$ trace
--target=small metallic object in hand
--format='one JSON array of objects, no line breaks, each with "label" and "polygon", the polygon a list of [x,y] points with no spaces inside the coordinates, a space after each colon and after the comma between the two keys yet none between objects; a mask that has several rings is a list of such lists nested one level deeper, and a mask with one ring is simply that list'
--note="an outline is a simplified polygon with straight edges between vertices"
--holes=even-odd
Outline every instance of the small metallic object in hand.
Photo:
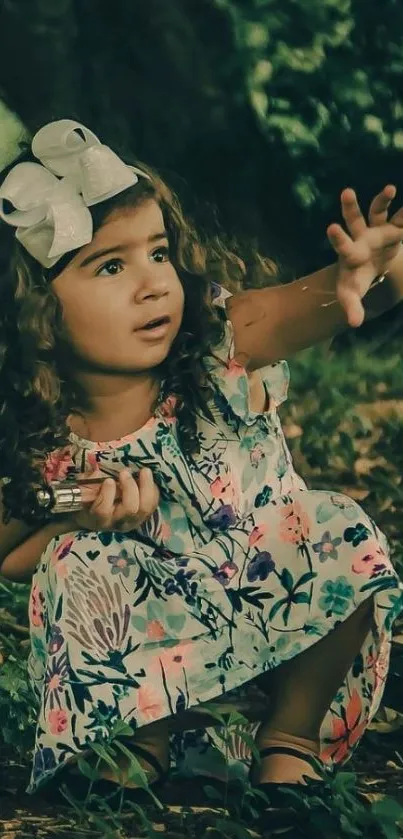
[{"label": "small metallic object in hand", "polygon": [[[368,291],[383,283],[388,273],[388,270],[382,274],[376,277],[369,288]],[[339,301],[335,298],[330,301],[319,304],[321,308],[326,308],[335,304]],[[320,291],[316,291],[313,293],[317,294],[332,295],[334,292]],[[301,288],[303,292],[312,290],[306,285]]]},{"label": "small metallic object in hand", "polygon": [[[74,512],[83,509],[82,493],[81,488],[77,483],[70,482],[66,482],[53,487],[54,502],[50,509],[53,514],[61,514]],[[51,493],[45,490],[39,490],[37,494],[38,503],[45,508],[51,504]]]}]

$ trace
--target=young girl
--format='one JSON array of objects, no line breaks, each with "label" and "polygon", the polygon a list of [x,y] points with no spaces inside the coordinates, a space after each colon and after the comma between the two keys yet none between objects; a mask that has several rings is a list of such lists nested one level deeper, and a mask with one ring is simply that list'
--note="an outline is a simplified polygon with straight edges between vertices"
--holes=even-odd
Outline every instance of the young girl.
[{"label": "young girl", "polygon": [[[255,739],[262,759],[250,772],[253,784],[305,784],[305,777],[320,778],[322,765],[337,766],[350,755],[380,703],[387,670],[392,622],[401,608],[400,584],[391,565],[385,536],[355,502],[339,493],[308,490],[293,468],[277,414],[288,388],[287,356],[363,320],[362,297],[369,317],[398,302],[403,293],[402,211],[387,221],[394,188],[388,187],[373,201],[368,228],[351,189],[342,194],[342,209],[349,233],[333,224],[327,233],[339,257],[338,264],[289,285],[229,294],[220,285],[240,286],[247,269],[241,260],[218,244],[201,244],[171,192],[150,169],[127,166],[83,126],[66,119],[43,127],[32,141],[33,156],[11,167],[0,189],[0,209],[5,247],[0,285],[1,361],[1,459],[4,517],[1,532],[2,573],[10,579],[27,579],[35,568],[29,605],[32,645],[29,667],[39,706],[31,791],[86,752],[90,743],[105,737],[118,719],[133,727],[132,748],[154,780],[167,769],[169,733],[180,727],[198,727],[202,705],[258,679],[266,704]],[[37,491],[70,474],[113,476],[83,493],[84,509],[45,520]],[[102,775],[113,789],[117,774],[104,764]]]}]

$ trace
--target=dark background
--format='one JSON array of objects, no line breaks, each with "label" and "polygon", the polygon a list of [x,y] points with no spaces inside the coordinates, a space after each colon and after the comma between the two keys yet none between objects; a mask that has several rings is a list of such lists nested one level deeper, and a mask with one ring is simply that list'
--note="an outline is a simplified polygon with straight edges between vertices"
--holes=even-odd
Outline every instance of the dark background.
[{"label": "dark background", "polygon": [[[227,232],[253,243],[281,263],[286,278],[313,270],[332,260],[325,233],[327,224],[339,218],[339,194],[347,184],[356,188],[365,209],[371,196],[389,181],[402,186],[403,130],[403,2],[393,0],[207,0],[0,0],[0,97],[31,132],[53,118],[73,117],[89,125],[104,141],[123,152],[127,150],[158,168],[174,187],[198,223],[209,231],[219,224]],[[396,321],[396,314],[386,318],[390,329]]]}]

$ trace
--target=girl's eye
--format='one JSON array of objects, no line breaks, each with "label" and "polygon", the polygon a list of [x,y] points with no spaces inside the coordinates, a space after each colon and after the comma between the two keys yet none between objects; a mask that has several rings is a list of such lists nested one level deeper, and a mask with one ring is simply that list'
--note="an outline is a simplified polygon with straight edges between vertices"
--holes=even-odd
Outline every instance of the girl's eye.
[{"label": "girl's eye", "polygon": [[161,246],[153,251],[150,258],[154,261],[161,263],[169,261],[169,250],[168,246]]},{"label": "girl's eye", "polygon": [[112,276],[118,274],[123,268],[123,264],[121,259],[114,258],[103,264],[96,272],[96,276]]}]

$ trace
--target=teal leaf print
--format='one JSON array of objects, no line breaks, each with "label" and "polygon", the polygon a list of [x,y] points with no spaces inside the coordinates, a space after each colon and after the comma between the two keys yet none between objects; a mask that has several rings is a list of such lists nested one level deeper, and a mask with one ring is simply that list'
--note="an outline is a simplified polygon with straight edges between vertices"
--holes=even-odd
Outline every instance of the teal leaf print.
[{"label": "teal leaf print", "polygon": [[254,503],[255,508],[260,508],[266,506],[270,502],[273,492],[272,488],[268,485],[265,485],[261,491],[257,494]]},{"label": "teal leaf print", "polygon": [[145,618],[139,615],[133,615],[131,619],[131,623],[132,625],[136,630],[142,634],[145,634],[147,625],[147,622]]},{"label": "teal leaf print", "polygon": [[275,596],[270,592],[263,592],[259,586],[258,588],[252,587],[240,588],[239,593],[240,597],[247,603],[251,605],[257,606],[260,608],[263,606],[262,601],[268,600],[273,598]]},{"label": "teal leaf print", "polygon": [[322,524],[327,522],[336,515],[341,513],[344,518],[351,521],[355,519],[357,514],[357,509],[353,502],[350,501],[342,496],[331,496],[331,497],[318,505],[316,511],[316,517],[317,523]]},{"label": "teal leaf print", "polygon": [[237,590],[231,589],[226,589],[226,593],[230,601],[233,608],[236,612],[241,613],[243,609],[242,602],[240,595]]},{"label": "teal leaf print", "polygon": [[176,633],[180,633],[184,626],[186,621],[186,614],[175,614],[169,613],[166,617],[166,622],[169,628]]},{"label": "teal leaf print", "polygon": [[328,618],[333,614],[340,616],[344,616],[351,604],[354,594],[354,589],[345,576],[341,576],[333,580],[329,580],[324,583],[320,590],[323,596],[319,600],[319,606],[325,613]]},{"label": "teal leaf print", "polygon": [[298,588],[317,577],[317,572],[309,571],[302,575],[299,579],[296,587],[298,587]]},{"label": "teal leaf print", "polygon": [[311,596],[306,592],[296,591],[300,587],[313,579],[317,574],[313,572],[306,572],[295,584],[293,578],[289,570],[286,567],[281,574],[280,581],[287,592],[287,596],[282,598],[273,605],[269,615],[269,622],[276,616],[280,609],[284,607],[283,618],[284,625],[287,626],[292,606],[304,603],[309,605],[311,601]]},{"label": "teal leaf print", "polygon": [[281,583],[288,593],[292,592],[294,584],[294,580],[292,575],[290,571],[285,567],[281,573]]},{"label": "teal leaf print", "polygon": [[309,594],[306,592],[298,592],[293,595],[293,603],[307,603],[309,604],[311,599]]},{"label": "teal leaf print", "polygon": [[371,534],[371,532],[362,522],[358,522],[354,527],[349,527],[345,530],[343,535],[346,542],[352,543],[353,547],[357,547],[361,542],[366,541]]},{"label": "teal leaf print", "polygon": [[272,621],[277,614],[280,610],[282,608],[288,603],[288,598],[281,598],[283,599],[278,600],[272,607],[269,614],[269,621]]},{"label": "teal leaf print", "polygon": [[316,519],[317,523],[322,524],[328,522],[338,511],[336,507],[331,503],[329,501],[325,501],[318,505],[316,512]]}]

